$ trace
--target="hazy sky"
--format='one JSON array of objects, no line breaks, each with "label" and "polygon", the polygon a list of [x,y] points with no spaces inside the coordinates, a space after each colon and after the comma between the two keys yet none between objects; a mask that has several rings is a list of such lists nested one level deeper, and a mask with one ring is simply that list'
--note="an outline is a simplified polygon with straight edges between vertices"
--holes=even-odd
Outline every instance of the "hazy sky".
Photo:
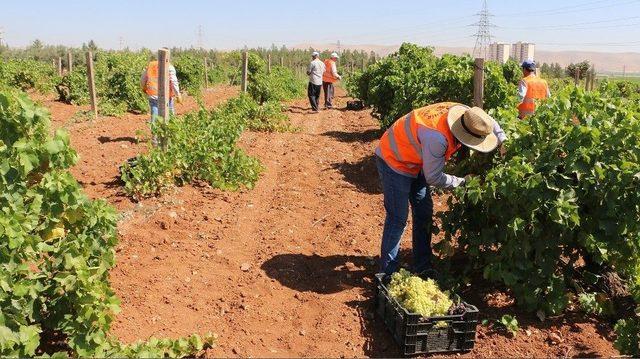
[{"label": "hazy sky", "polygon": [[[121,43],[132,48],[170,46],[199,46],[198,27],[202,29],[202,45],[209,48],[228,49],[246,46],[294,45],[302,43],[329,43],[394,45],[406,41],[422,44],[446,46],[474,46],[476,27],[468,25],[475,23],[482,4],[482,0],[403,0],[391,1],[357,0],[325,1],[277,0],[268,1],[248,0],[207,1],[203,0],[66,0],[62,1],[40,0],[0,0],[0,28],[5,42],[12,46],[25,46],[37,38],[49,44],[79,45],[93,38],[100,47],[119,48]],[[491,32],[497,41],[514,42],[519,40],[537,43],[537,49],[560,50],[589,50],[613,52],[640,51],[640,0],[538,0],[532,1],[488,0],[489,11],[493,14]]]}]

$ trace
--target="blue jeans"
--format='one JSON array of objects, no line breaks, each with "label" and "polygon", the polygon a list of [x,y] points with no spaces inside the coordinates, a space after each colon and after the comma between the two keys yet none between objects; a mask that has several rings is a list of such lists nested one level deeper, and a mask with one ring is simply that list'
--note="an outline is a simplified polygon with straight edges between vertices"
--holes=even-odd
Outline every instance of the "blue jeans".
[{"label": "blue jeans", "polygon": [[400,241],[403,234],[408,216],[409,203],[411,204],[413,225],[412,242],[414,270],[417,274],[431,268],[431,258],[432,254],[431,243],[433,206],[430,190],[422,172],[415,178],[404,176],[391,169],[380,157],[376,156],[377,166],[382,184],[386,214],[382,239],[380,265],[380,271],[391,274],[398,270]]},{"label": "blue jeans", "polygon": [[[157,117],[159,112],[158,107],[158,101],[157,97],[156,99],[149,97],[148,100],[149,102],[151,118],[150,121],[152,124],[155,123]],[[169,107],[170,114],[175,115],[173,98],[170,98],[168,107]],[[155,135],[152,135],[152,144],[155,146],[159,145],[158,144],[158,140]]]},{"label": "blue jeans", "polygon": [[[151,122],[155,122],[155,117],[158,116],[158,100],[157,98],[155,99],[150,97],[148,98],[149,102],[151,117]],[[175,113],[174,108],[174,103],[173,98],[170,98],[169,103],[169,110],[172,115],[176,114]]]}]

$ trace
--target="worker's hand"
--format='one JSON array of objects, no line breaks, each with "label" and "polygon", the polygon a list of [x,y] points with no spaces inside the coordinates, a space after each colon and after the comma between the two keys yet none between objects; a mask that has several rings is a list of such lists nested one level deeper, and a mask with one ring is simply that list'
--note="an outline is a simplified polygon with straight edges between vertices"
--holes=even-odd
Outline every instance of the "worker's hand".
[{"label": "worker's hand", "polygon": [[183,100],[182,95],[178,95],[176,98],[176,100],[178,104],[182,104]]},{"label": "worker's hand", "polygon": [[342,76],[338,75],[337,78],[339,80],[343,79],[342,78]]},{"label": "worker's hand", "polygon": [[464,182],[461,184],[464,186],[468,185],[476,176],[475,174],[467,174],[464,178]]}]

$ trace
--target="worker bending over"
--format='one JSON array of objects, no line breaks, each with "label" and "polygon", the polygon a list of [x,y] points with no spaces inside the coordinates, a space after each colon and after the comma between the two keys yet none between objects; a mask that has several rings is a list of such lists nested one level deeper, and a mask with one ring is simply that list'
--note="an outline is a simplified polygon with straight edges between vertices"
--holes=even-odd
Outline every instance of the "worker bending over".
[{"label": "worker bending over", "polygon": [[465,184],[465,179],[443,173],[446,160],[450,159],[454,153],[464,146],[479,152],[491,152],[506,140],[506,136],[496,121],[478,107],[471,108],[454,102],[444,102],[427,106],[413,111],[397,120],[383,135],[375,152],[377,156],[377,165],[382,184],[386,214],[382,238],[380,267],[381,271],[390,274],[398,270],[400,241],[406,225],[410,202],[413,222],[412,241],[414,272],[420,274],[430,270],[432,253],[431,244],[433,205],[430,187],[453,188]]}]

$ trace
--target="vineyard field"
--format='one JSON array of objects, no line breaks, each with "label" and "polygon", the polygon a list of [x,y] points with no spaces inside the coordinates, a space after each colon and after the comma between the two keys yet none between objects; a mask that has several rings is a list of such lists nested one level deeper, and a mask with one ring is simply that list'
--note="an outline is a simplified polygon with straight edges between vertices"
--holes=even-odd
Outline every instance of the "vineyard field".
[{"label": "vineyard field", "polygon": [[[379,223],[383,221],[379,189],[370,151],[380,134],[377,121],[366,112],[335,112],[309,115],[304,100],[293,101],[286,115],[301,129],[299,133],[273,133],[247,132],[240,138],[239,145],[263,163],[266,169],[255,189],[236,192],[186,186],[160,197],[134,202],[113,184],[118,175],[117,168],[124,160],[144,149],[144,145],[127,140],[99,142],[98,137],[117,139],[146,128],[144,115],[130,115],[115,125],[107,118],[94,124],[70,122],[74,112],[65,105],[47,101],[53,110],[54,126],[66,126],[82,160],[71,170],[91,197],[108,199],[124,216],[119,225],[120,244],[117,249],[118,262],[110,277],[122,308],[113,325],[113,334],[127,343],[153,335],[158,337],[188,335],[214,327],[218,337],[218,346],[208,353],[215,356],[281,355],[286,356],[324,355],[335,356],[348,352],[358,356],[378,355],[398,356],[397,349],[380,322],[369,314],[374,283],[369,281],[376,269]],[[529,330],[531,337],[523,333],[515,338],[501,334],[500,328],[480,327],[474,356],[493,356],[515,352],[525,355],[563,354],[565,348],[547,342],[550,333],[558,331],[571,347],[587,347],[602,355],[613,355],[612,338],[595,322],[577,315],[542,323],[516,310],[522,331]],[[484,316],[500,318],[506,308],[513,312],[508,294],[488,286],[484,290],[470,292],[464,297],[480,306]],[[236,88],[217,87],[205,95],[206,106],[213,106],[237,95]],[[436,208],[446,209],[446,196],[435,198]],[[273,330],[273,323],[298,329],[294,331]],[[196,107],[195,101],[189,100],[179,112]],[[348,98],[341,91],[338,106],[344,107]],[[293,226],[282,218],[297,218]],[[246,263],[251,265],[247,272],[240,268]],[[320,328],[308,323],[321,323]]]},{"label": "vineyard field", "polygon": [[[373,308],[380,242],[385,215],[374,150],[385,130],[410,110],[438,101],[472,103],[475,67],[472,56],[434,55],[433,48],[404,43],[398,52],[380,60],[364,52],[345,52],[350,68],[336,89],[335,108],[312,112],[305,97],[304,52],[272,48],[247,51],[247,92],[240,91],[242,53],[175,48],[173,60],[185,95],[172,116],[150,122],[147,96],[140,90],[140,73],[153,54],[148,51],[95,51],[98,117],[91,116],[84,64],[78,59],[74,71],[60,75],[46,61],[14,57],[0,64],[0,186],[0,237],[8,239],[0,246],[0,301],[5,304],[0,315],[0,355],[279,357],[397,357],[401,353]],[[640,183],[640,153],[636,145],[640,136],[640,87],[636,82],[599,79],[592,91],[566,77],[549,79],[553,97],[538,103],[537,113],[524,121],[517,119],[519,65],[512,61],[502,65],[488,61],[483,69],[485,108],[509,135],[501,153],[454,158],[445,170],[467,178],[464,186],[451,191],[433,189],[436,282],[423,282],[403,271],[390,289],[397,300],[429,316],[454,310],[459,297],[480,309],[475,349],[464,357],[614,356],[639,353],[640,320],[634,312],[640,302],[640,256],[638,194],[632,190]],[[401,249],[403,265],[411,265],[410,222]],[[347,101],[363,100],[364,110],[347,110]],[[418,287],[430,293],[437,302],[420,297]],[[204,85],[206,55],[209,87]]]}]

